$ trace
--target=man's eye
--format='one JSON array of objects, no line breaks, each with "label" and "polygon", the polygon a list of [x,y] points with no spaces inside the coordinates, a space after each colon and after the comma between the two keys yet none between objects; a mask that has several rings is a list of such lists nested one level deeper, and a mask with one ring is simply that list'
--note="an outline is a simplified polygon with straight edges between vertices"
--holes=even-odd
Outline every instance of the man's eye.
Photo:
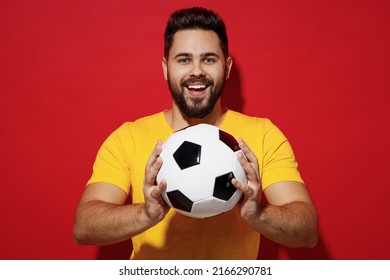
[{"label": "man's eye", "polygon": [[185,64],[189,62],[189,59],[187,58],[180,58],[182,59],[178,59],[178,63]]},{"label": "man's eye", "polygon": [[210,64],[215,63],[215,59],[213,58],[205,58],[204,61],[205,63]]}]

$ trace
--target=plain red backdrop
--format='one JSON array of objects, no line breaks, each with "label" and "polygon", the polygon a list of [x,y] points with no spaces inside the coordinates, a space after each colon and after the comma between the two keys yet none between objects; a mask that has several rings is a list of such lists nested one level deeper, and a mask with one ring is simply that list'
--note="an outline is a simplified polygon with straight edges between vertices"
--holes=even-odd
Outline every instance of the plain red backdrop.
[{"label": "plain red backdrop", "polygon": [[214,9],[224,18],[227,25],[234,68],[224,94],[225,104],[244,113],[269,118],[282,129],[292,143],[303,176],[319,211],[321,237],[319,245],[313,249],[286,249],[263,238],[260,259],[390,259],[390,232],[388,203],[389,187],[387,178],[390,154],[389,139],[389,44],[390,40],[389,1],[352,0],[340,1],[285,0],[203,1],[165,1],[155,0],[133,1],[118,0],[38,1],[15,0],[0,2],[0,92],[1,96],[0,127],[1,176],[0,209],[0,259],[87,259],[128,258],[129,243],[106,247],[78,246],[72,240],[73,215],[84,186],[90,175],[95,155],[103,140],[123,122],[162,110],[170,106],[170,95],[162,75],[163,33],[167,17],[174,9],[199,5]]}]

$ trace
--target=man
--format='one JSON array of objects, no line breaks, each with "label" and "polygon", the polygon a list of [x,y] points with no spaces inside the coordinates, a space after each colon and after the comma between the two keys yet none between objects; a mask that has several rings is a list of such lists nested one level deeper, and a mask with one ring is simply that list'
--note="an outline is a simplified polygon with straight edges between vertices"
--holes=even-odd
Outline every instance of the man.
[{"label": "man", "polygon": [[[232,65],[232,58],[228,56],[228,42],[224,22],[213,12],[199,7],[175,11],[169,19],[165,33],[164,57],[162,61],[163,73],[172,94],[172,108],[123,125],[109,136],[99,151],[94,166],[94,171],[81,198],[76,214],[74,228],[74,237],[77,243],[101,245],[110,244],[132,238],[133,248],[131,259],[253,259],[257,257],[261,235],[281,244],[292,247],[313,247],[317,243],[318,235],[316,210],[300,176],[292,150],[286,138],[269,120],[251,117],[221,107],[221,95],[225,81],[229,76]],[[158,185],[155,178],[163,162],[159,156],[163,143],[174,131],[199,123],[206,123],[218,126],[236,137],[245,157],[238,157],[247,175],[247,182],[232,181],[233,185],[244,193],[243,199],[234,209],[218,216],[202,219],[191,218],[180,214],[169,208],[160,197],[167,185],[163,179]],[[266,205],[260,204],[262,190],[267,201]],[[132,203],[124,204],[130,195]]]}]

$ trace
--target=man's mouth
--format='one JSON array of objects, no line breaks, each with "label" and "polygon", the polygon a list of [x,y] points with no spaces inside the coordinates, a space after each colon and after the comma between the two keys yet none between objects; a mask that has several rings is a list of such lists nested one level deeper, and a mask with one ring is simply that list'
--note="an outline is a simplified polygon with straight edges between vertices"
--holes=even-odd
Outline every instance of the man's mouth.
[{"label": "man's mouth", "polygon": [[193,97],[199,97],[203,96],[206,92],[206,91],[209,86],[210,85],[204,84],[196,83],[194,84],[189,84],[185,86],[187,88],[187,92]]},{"label": "man's mouth", "polygon": [[203,84],[192,84],[185,86],[191,91],[201,91],[205,90],[208,86],[209,85]]},{"label": "man's mouth", "polygon": [[204,77],[200,78],[190,78],[185,81],[184,81],[182,85],[187,89],[188,94],[189,94],[194,97],[200,97],[204,95],[209,87],[213,85],[213,81],[206,78],[207,77]]}]

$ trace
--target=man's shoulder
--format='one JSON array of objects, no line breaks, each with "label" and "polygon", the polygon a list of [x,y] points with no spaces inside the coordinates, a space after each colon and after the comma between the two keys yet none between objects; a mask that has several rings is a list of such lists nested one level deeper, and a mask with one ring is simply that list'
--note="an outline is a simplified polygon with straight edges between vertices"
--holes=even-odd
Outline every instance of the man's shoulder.
[{"label": "man's shoulder", "polygon": [[165,118],[164,111],[156,113],[139,118],[133,121],[129,121],[124,123],[121,128],[122,132],[126,133],[126,134],[138,139],[151,139],[155,140],[155,138],[164,139],[168,137],[172,132],[172,130],[169,125]]},{"label": "man's shoulder", "polygon": [[154,124],[165,121],[164,120],[164,113],[163,111],[152,114],[144,116],[136,119],[135,120],[126,122],[126,124],[142,125],[147,124]]},{"label": "man's shoulder", "polygon": [[148,115],[124,122],[119,128],[120,129],[126,130],[131,129],[129,130],[138,129],[144,129],[148,127],[155,127],[163,124],[165,120],[164,113],[165,112],[161,111],[150,115]]},{"label": "man's shoulder", "polygon": [[235,111],[231,110],[228,110],[227,115],[226,121],[228,122],[232,122],[237,124],[253,126],[254,125],[259,126],[257,125],[264,126],[271,124],[271,122],[268,118],[260,117]]},{"label": "man's shoulder", "polygon": [[141,132],[146,130],[150,130],[154,128],[163,126],[164,120],[164,111],[141,117],[134,120],[128,121],[123,122],[120,126],[115,129],[112,134],[115,135],[123,135],[127,136],[135,132]]}]

